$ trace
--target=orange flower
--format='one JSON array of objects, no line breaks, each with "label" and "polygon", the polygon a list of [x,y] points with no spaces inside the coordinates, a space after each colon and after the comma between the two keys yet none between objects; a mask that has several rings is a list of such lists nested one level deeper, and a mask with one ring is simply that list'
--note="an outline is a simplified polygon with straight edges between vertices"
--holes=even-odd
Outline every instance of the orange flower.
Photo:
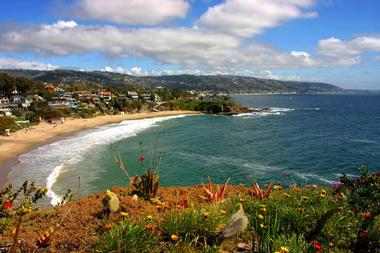
[{"label": "orange flower", "polygon": [[113,226],[109,224],[105,226],[105,229],[109,230],[110,228],[111,230]]},{"label": "orange flower", "polygon": [[173,241],[177,241],[179,239],[177,235],[171,235],[171,240]]},{"label": "orange flower", "polygon": [[3,205],[4,210],[5,209],[9,209],[12,208],[13,204],[13,202],[11,201],[7,201],[9,202],[5,202]]},{"label": "orange flower", "polygon": [[364,218],[368,220],[370,220],[372,217],[373,216],[369,213],[361,213],[361,214],[363,217]]},{"label": "orange flower", "polygon": [[155,229],[153,225],[149,224],[145,226],[145,230],[150,231],[151,232],[155,230],[153,229]]},{"label": "orange flower", "polygon": [[261,205],[261,210],[260,208],[261,212],[266,212],[266,205]]},{"label": "orange flower", "polygon": [[179,194],[182,196],[186,195],[186,191],[182,188],[179,189]]}]

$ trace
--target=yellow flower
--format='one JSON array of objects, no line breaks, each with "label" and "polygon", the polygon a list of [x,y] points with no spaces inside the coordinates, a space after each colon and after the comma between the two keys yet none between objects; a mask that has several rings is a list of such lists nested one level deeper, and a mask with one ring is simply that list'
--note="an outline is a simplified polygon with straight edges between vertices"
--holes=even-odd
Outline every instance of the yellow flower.
[{"label": "yellow flower", "polygon": [[340,206],[336,208],[340,211],[343,211],[344,208],[342,207],[344,206]]},{"label": "yellow flower", "polygon": [[322,190],[321,193],[326,194],[326,191],[324,190]]},{"label": "yellow flower", "polygon": [[120,215],[124,217],[128,217],[129,215],[129,213],[127,212],[120,212]]},{"label": "yellow flower", "polygon": [[264,224],[260,224],[260,226],[263,230],[265,228]]},{"label": "yellow flower", "polygon": [[282,189],[282,186],[280,185],[275,185],[274,188],[274,190],[278,190]]},{"label": "yellow flower", "polygon": [[260,214],[259,213],[258,218],[259,220],[263,220],[264,218],[264,216]]},{"label": "yellow flower", "polygon": [[317,189],[318,187],[318,186],[314,184],[313,183],[312,188]]},{"label": "yellow flower", "polygon": [[177,235],[171,235],[171,240],[173,241],[177,241],[179,239]]},{"label": "yellow flower", "polygon": [[208,213],[207,211],[203,213],[203,216],[206,220],[209,216],[209,211]]},{"label": "yellow flower", "polygon": [[220,211],[222,215],[225,215],[226,213],[226,211],[224,210],[222,210]]},{"label": "yellow flower", "polygon": [[289,253],[289,249],[286,247],[281,247],[280,250],[281,248],[281,253]]},{"label": "yellow flower", "polygon": [[148,221],[151,221],[153,218],[153,216],[151,215],[147,215],[146,217]]},{"label": "yellow flower", "polygon": [[266,212],[266,205],[261,205],[261,212]]},{"label": "yellow flower", "polygon": [[320,197],[322,198],[326,197],[325,193],[320,193],[319,196]]},{"label": "yellow flower", "polygon": [[287,193],[283,194],[287,197],[290,197],[291,195]]},{"label": "yellow flower", "polygon": [[307,200],[310,199],[306,196],[302,196],[301,200],[304,201],[302,200]]},{"label": "yellow flower", "polygon": [[282,253],[280,251],[276,251],[273,253]]}]

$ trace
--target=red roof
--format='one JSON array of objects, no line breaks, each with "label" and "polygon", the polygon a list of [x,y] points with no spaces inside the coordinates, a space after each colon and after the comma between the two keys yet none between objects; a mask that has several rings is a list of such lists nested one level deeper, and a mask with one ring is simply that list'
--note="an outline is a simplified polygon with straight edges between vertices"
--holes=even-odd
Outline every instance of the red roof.
[{"label": "red roof", "polygon": [[104,95],[111,95],[112,93],[108,91],[101,91],[97,94]]}]

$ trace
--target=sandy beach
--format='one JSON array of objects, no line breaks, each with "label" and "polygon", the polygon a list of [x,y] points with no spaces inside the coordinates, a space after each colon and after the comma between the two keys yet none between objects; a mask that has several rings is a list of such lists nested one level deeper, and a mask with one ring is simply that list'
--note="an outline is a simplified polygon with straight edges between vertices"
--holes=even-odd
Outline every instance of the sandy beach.
[{"label": "sandy beach", "polygon": [[37,147],[65,137],[81,130],[109,124],[116,123],[126,120],[131,120],[156,117],[189,114],[199,114],[199,112],[189,111],[165,111],[161,112],[148,112],[132,114],[118,115],[108,115],[85,119],[72,119],[66,120],[64,124],[56,125],[44,122],[42,122],[38,125],[32,127],[31,130],[20,130],[10,136],[0,136],[0,186],[5,184],[7,181],[11,166],[17,163],[17,157],[22,154],[27,152]]}]

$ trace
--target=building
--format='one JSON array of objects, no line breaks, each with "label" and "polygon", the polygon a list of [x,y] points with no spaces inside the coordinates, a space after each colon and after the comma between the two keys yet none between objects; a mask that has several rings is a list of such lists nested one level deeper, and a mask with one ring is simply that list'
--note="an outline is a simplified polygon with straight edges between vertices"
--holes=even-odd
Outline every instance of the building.
[{"label": "building", "polygon": [[68,108],[69,106],[69,102],[67,98],[61,97],[53,97],[51,101],[48,102],[48,106],[50,107],[57,108]]},{"label": "building", "polygon": [[139,96],[137,92],[129,91],[127,93],[127,97],[128,97],[134,100],[138,100],[139,98]]},{"label": "building", "polygon": [[142,94],[141,97],[141,99],[147,101],[151,101],[152,99],[151,98],[151,94]]},{"label": "building", "polygon": [[98,97],[105,101],[110,101],[112,98],[112,93],[108,91],[102,91],[98,92]]}]

